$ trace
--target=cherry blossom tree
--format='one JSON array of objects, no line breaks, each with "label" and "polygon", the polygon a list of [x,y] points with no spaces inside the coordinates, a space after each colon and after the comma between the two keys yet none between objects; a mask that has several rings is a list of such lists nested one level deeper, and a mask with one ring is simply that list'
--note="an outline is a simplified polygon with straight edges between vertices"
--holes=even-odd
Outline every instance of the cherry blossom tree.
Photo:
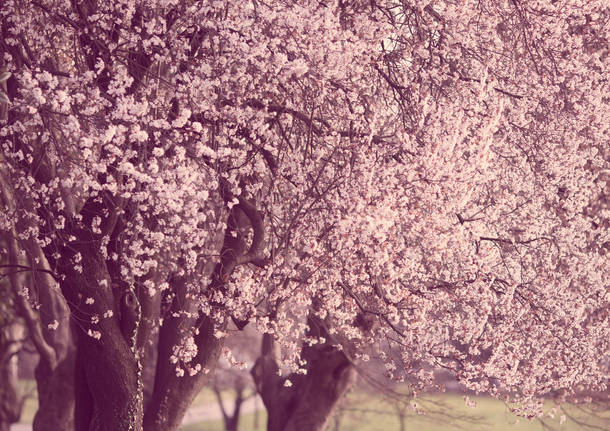
[{"label": "cherry blossom tree", "polygon": [[[607,382],[600,360],[610,346],[607,183],[609,174],[608,41],[610,14],[605,0],[508,1],[340,1],[56,0],[5,0],[0,8],[3,97],[0,136],[3,207],[0,229],[17,244],[24,266],[49,278],[33,288],[68,307],[76,341],[75,422],[76,430],[175,430],[195,394],[205,385],[221,351],[228,324],[253,324],[280,346],[279,369],[299,376],[313,368],[316,357],[300,357],[302,337],[310,337],[350,361],[365,360],[363,346],[380,344],[388,371],[418,387],[430,384],[434,367],[450,369],[469,389],[520,399],[535,412],[537,398],[562,389],[568,396],[577,385],[603,391]],[[154,364],[154,382],[145,403],[142,389],[142,364]],[[43,329],[66,329],[68,322],[53,318]],[[159,337],[154,356],[146,345]]]}]

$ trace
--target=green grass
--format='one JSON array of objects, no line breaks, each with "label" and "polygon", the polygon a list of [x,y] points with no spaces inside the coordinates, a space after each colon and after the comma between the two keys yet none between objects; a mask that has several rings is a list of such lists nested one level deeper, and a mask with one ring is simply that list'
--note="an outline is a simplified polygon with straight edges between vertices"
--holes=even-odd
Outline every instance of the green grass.
[{"label": "green grass", "polygon": [[[410,408],[404,409],[406,430],[429,431],[546,431],[539,420],[529,420],[515,416],[504,403],[494,399],[483,397],[471,397],[476,403],[476,407],[467,407],[462,396],[438,394],[426,396],[416,400],[419,407],[426,414],[418,415]],[[349,394],[338,411],[337,417],[331,420],[328,431],[400,431],[397,404],[374,395],[356,391]],[[578,422],[583,422],[597,426],[599,430],[610,430],[610,409],[594,415],[586,408],[575,406],[566,407],[567,421],[559,427],[559,413],[555,418],[545,417],[544,422],[559,431],[580,431],[585,428]],[[20,381],[20,388],[22,392],[30,395],[26,401],[20,423],[31,423],[37,408],[37,402],[34,381]],[[264,430],[266,425],[266,413],[263,408],[258,414],[258,426],[255,426],[256,414],[243,414],[240,420],[240,430],[245,431]],[[202,422],[181,427],[181,431],[224,431],[224,426],[221,420]],[[195,398],[194,405],[215,404],[217,399],[211,389],[206,388]],[[231,391],[222,394],[227,401],[231,399]],[[549,402],[545,407],[545,411],[549,412],[553,405]],[[336,419],[340,421],[337,429]]]},{"label": "green grass", "polygon": [[[477,402],[477,407],[467,407],[462,397],[453,395],[426,396],[417,400],[418,407],[424,414],[418,414],[410,408],[403,409],[405,430],[436,431],[480,430],[515,431],[537,431],[542,428],[535,422],[531,422],[515,416],[499,401],[487,398],[473,398]],[[363,431],[400,430],[400,425],[398,410],[395,403],[389,403],[379,399],[372,399],[356,394],[350,403],[349,400],[341,419],[341,431],[346,430]]]},{"label": "green grass", "polygon": [[[251,413],[240,416],[239,428],[240,430],[249,431],[264,431],[266,427],[267,416],[265,411],[261,410],[258,414],[258,427],[255,423],[255,414]],[[180,431],[225,431],[224,425],[222,421],[206,421],[180,427]]]},{"label": "green grass", "polygon": [[[476,403],[476,407],[467,407],[462,396],[456,395],[430,395],[417,400],[418,406],[426,413],[422,415],[416,414],[412,409],[408,409],[405,420],[406,430],[431,431],[456,431],[460,430],[477,431],[493,430],[498,431],[543,431],[544,427],[538,419],[530,420],[514,415],[503,402],[485,397],[471,397]],[[377,397],[371,397],[357,393],[349,396],[346,403],[339,430],[370,431],[400,430],[397,409],[392,407],[392,403],[385,402]],[[545,423],[563,431],[581,431],[583,427],[568,418],[561,427],[558,420],[561,413],[554,418],[544,417]],[[585,419],[603,429],[609,429],[610,423],[610,416],[607,411],[604,419],[598,419],[582,411],[579,418]],[[549,412],[553,404],[549,402],[545,407],[545,412]],[[572,407],[567,411],[573,413],[576,408]]]},{"label": "green grass", "polygon": [[[418,416],[410,407],[405,413],[405,430],[434,431],[547,431],[538,420],[530,420],[515,416],[502,401],[484,397],[471,397],[477,403],[476,407],[467,407],[462,397],[457,395],[433,395],[416,400],[420,408],[426,413]],[[339,427],[336,428],[336,417],[329,424],[326,431],[400,431],[400,424],[395,404],[374,396],[370,396],[362,393],[350,393],[339,413]],[[600,430],[610,429],[610,412],[605,412],[600,419],[586,412],[579,412],[579,408],[572,407],[568,409],[568,415],[575,415],[576,420],[586,420],[590,423],[598,426]],[[266,415],[263,411],[259,413],[258,428],[254,428],[254,414],[243,415],[239,429],[243,431],[265,430]],[[206,421],[182,427],[181,431],[224,431],[222,421]],[[559,426],[559,416],[553,418],[545,417],[544,421],[554,429],[562,431],[582,431],[583,427],[568,418],[563,425]],[[551,403],[544,407],[546,412],[553,407]]]},{"label": "green grass", "polygon": [[20,419],[20,423],[32,423],[35,414],[38,408],[37,396],[36,387],[36,380],[19,380],[18,384],[19,384],[20,393],[27,396],[26,400],[24,404]]}]

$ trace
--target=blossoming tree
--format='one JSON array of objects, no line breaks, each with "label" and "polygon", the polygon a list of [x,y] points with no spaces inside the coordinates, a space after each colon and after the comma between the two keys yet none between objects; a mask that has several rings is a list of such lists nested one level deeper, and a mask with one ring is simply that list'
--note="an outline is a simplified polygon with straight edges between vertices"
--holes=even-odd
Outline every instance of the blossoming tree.
[{"label": "blossoming tree", "polygon": [[[449,368],[470,389],[531,400],[557,390],[569,396],[577,385],[603,390],[606,380],[600,357],[610,348],[607,185],[609,164],[608,54],[609,12],[606,1],[355,1],[37,0],[5,0],[0,8],[3,79],[0,139],[3,207],[0,228],[18,247],[14,263],[46,277],[26,293],[40,302],[43,339],[71,324],[76,338],[75,427],[79,430],[173,430],[213,369],[231,320],[239,327],[251,322],[268,335],[267,370],[289,370],[294,378],[282,377],[282,390],[290,392],[321,351],[338,358],[338,370],[320,370],[328,378],[339,375],[373,343],[379,344],[389,372],[418,386],[429,384],[433,367]],[[43,312],[48,302],[69,308],[69,320]],[[298,429],[300,419],[284,412],[280,429]],[[153,369],[151,387],[144,398],[142,366]],[[158,335],[157,351],[152,355],[146,344]],[[269,356],[271,343],[281,347],[282,355]],[[323,429],[324,417],[310,427]]]}]

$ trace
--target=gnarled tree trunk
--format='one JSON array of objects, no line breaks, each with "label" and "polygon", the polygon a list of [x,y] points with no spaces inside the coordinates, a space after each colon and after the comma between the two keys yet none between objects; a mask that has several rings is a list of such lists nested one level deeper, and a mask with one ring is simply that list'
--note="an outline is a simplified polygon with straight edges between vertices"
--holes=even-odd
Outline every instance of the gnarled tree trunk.
[{"label": "gnarled tree trunk", "polygon": [[301,357],[307,361],[307,375],[293,374],[287,378],[293,386],[285,386],[286,379],[277,375],[279,367],[272,335],[265,334],[263,338],[262,356],[257,360],[252,372],[257,388],[267,409],[268,415],[267,431],[324,431],[338,403],[355,380],[354,366],[344,353],[331,345],[330,336],[323,322],[312,317],[308,318],[309,336],[326,338],[326,342],[312,345],[304,344]]},{"label": "gnarled tree trunk", "polygon": [[[99,238],[71,224],[72,240],[58,250],[60,259],[56,261],[57,272],[61,275],[60,287],[70,307],[76,341],[75,375],[75,406],[74,423],[76,431],[142,431],[143,404],[141,366],[135,347],[135,340],[140,319],[140,306],[134,291],[128,286],[116,283],[112,277],[105,258],[101,253]],[[88,221],[97,214],[95,204],[89,201],[80,213]],[[55,250],[50,249],[46,251],[47,259]]]}]

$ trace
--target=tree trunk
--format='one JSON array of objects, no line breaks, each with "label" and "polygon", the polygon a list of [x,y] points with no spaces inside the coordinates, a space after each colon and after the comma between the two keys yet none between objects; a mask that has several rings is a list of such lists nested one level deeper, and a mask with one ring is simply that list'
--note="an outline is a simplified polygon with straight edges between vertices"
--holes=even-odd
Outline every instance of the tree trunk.
[{"label": "tree trunk", "polygon": [[404,413],[400,412],[402,413],[399,413],[399,417],[400,431],[406,431],[406,421]]},{"label": "tree trunk", "polygon": [[331,345],[330,336],[323,323],[311,317],[307,321],[310,328],[308,335],[327,338],[324,344],[304,345],[301,357],[307,360],[307,375],[290,375],[291,388],[284,385],[286,380],[277,375],[278,368],[277,359],[273,352],[273,340],[271,335],[265,334],[263,340],[263,354],[257,361],[252,371],[258,390],[267,409],[268,415],[267,431],[321,431],[325,430],[338,402],[345,394],[354,381],[355,377],[354,367],[344,353]]},{"label": "tree trunk", "polygon": [[244,400],[243,397],[243,388],[239,388],[237,391],[237,395],[234,403],[234,407],[232,415],[225,417],[225,421],[226,431],[238,431],[239,419],[240,419],[241,409]]},{"label": "tree trunk", "polygon": [[191,377],[188,372],[181,376],[176,375],[175,364],[170,363],[169,359],[172,354],[172,350],[180,336],[185,336],[178,321],[166,321],[160,330],[157,367],[155,377],[155,387],[144,417],[144,430],[149,431],[173,431],[178,430],[183,417],[191,403],[208,381],[210,376],[209,370],[213,370],[219,355],[222,342],[214,336],[214,324],[207,316],[201,316],[191,327],[196,327],[200,330],[194,336],[198,349],[197,353],[190,366],[201,365],[201,370]]},{"label": "tree trunk", "polygon": [[[45,340],[55,353],[55,364],[52,368],[50,362],[42,353],[35,371],[35,378],[37,383],[38,401],[38,409],[33,421],[33,431],[74,431],[74,382],[75,348],[69,321],[70,311],[55,282],[49,274],[44,272],[33,272],[31,275],[33,287],[38,294],[38,300],[44,312],[39,314],[41,330]],[[30,240],[25,240],[21,245],[26,251],[30,265],[48,269],[49,265],[39,245]],[[57,321],[56,329],[50,329],[49,325],[54,326]]]},{"label": "tree trunk", "polygon": [[[173,431],[178,429],[186,411],[196,396],[209,380],[210,375],[209,371],[214,369],[222,344],[220,340],[214,336],[215,325],[211,319],[203,315],[196,319],[191,314],[179,312],[184,311],[196,313],[196,306],[187,300],[188,291],[186,280],[181,277],[173,277],[170,282],[174,296],[166,318],[159,330],[158,353],[156,368],[154,388],[150,401],[147,406],[144,418],[144,430],[149,431]],[[178,376],[176,372],[176,365],[170,362],[174,347],[182,340],[189,336],[193,336],[197,349],[197,353],[188,366],[193,368],[198,365],[202,368],[192,376],[186,370],[183,376]],[[185,309],[185,304],[191,303],[191,308]],[[192,330],[197,327],[197,331]]]},{"label": "tree trunk", "polygon": [[78,367],[75,379],[77,394],[75,406],[75,431],[142,431],[142,413],[143,405],[141,385],[140,364],[119,334],[111,334],[104,332],[104,340],[96,340],[90,337],[85,333],[80,333],[78,338],[76,362]]},{"label": "tree trunk", "polygon": [[213,389],[216,395],[223,418],[225,426],[225,431],[237,431],[241,412],[241,408],[244,401],[243,391],[244,391],[243,387],[239,387],[235,389],[236,396],[235,400],[233,404],[233,411],[230,415],[225,408],[222,398],[221,392],[218,387],[214,386]]},{"label": "tree trunk", "polygon": [[[131,290],[121,288],[112,282],[105,258],[100,254],[100,243],[87,232],[73,227],[72,232],[77,239],[58,250],[60,257],[57,265],[63,279],[60,283],[61,290],[69,305],[74,325],[74,335],[76,339],[76,349],[74,382],[75,404],[74,423],[76,431],[142,431],[143,410],[141,366],[135,351],[135,338],[140,316],[140,308],[136,296]],[[83,209],[86,218],[91,216]]]},{"label": "tree trunk", "polygon": [[[67,304],[61,293],[57,284],[49,272],[50,267],[41,247],[33,236],[25,235],[18,235],[36,228],[32,221],[27,219],[16,219],[14,227],[5,238],[8,251],[9,262],[14,265],[28,263],[30,268],[36,269],[29,272],[27,277],[22,274],[12,274],[10,278],[19,314],[25,321],[28,328],[29,336],[39,354],[39,363],[36,369],[36,376],[38,392],[38,407],[33,426],[34,431],[73,430],[73,413],[74,409],[73,382],[74,347],[71,337],[69,321],[70,312]],[[21,287],[27,287],[29,294],[36,294],[36,299],[43,312],[38,313],[33,310],[28,300],[19,295]],[[11,208],[14,204],[14,191],[6,184],[0,184],[2,195],[6,204]],[[30,213],[35,213],[36,207],[31,199],[18,199]]]}]

